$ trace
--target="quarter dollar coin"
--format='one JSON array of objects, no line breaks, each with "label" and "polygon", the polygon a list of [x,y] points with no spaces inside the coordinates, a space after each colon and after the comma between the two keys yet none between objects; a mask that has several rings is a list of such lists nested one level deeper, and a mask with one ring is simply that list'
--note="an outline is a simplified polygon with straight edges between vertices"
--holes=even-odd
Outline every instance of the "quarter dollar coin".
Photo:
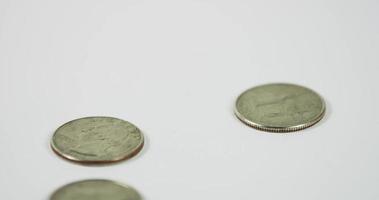
[{"label": "quarter dollar coin", "polygon": [[62,187],[56,191],[51,195],[50,200],[122,200],[141,200],[141,198],[137,191],[132,188],[128,186],[117,183],[113,181],[107,180],[85,180],[83,181],[75,182]]},{"label": "quarter dollar coin", "polygon": [[69,160],[84,163],[106,163],[120,161],[131,157],[137,154],[142,149],[144,142],[143,134],[141,132],[137,127],[129,122],[119,119],[111,117],[86,117],[68,122],[57,129],[52,137],[51,144],[52,149],[59,155]]},{"label": "quarter dollar coin", "polygon": [[288,132],[302,130],[315,124],[321,120],[325,113],[325,103],[322,97],[312,90],[302,86],[291,84],[280,83],[276,84],[267,84],[251,88],[241,94],[236,101],[235,114],[241,121],[250,126],[257,129],[270,132]]}]

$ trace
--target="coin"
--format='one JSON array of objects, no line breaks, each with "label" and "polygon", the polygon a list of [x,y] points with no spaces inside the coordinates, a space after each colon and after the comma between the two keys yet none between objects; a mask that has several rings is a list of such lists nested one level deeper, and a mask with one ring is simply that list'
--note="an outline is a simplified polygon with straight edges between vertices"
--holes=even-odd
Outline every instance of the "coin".
[{"label": "coin", "polygon": [[257,129],[270,132],[288,132],[300,130],[311,126],[315,124],[323,118],[325,111],[325,103],[322,97],[315,92],[305,87],[292,84],[279,83],[277,84],[268,84],[255,87],[247,90],[239,96],[236,102],[235,114],[241,121],[250,126]]},{"label": "coin", "polygon": [[129,158],[137,154],[143,148],[144,139],[140,130],[134,125],[129,122],[120,119],[109,117],[88,117],[84,118],[78,119],[69,122],[63,125],[56,130],[52,138],[51,143],[52,149],[59,155],[69,160],[84,163],[101,163],[114,162]]},{"label": "coin", "polygon": [[141,198],[137,191],[132,188],[128,186],[117,183],[113,181],[107,180],[85,180],[83,181],[75,182],[67,185],[60,188],[51,195],[50,200],[122,200],[120,199],[127,200],[141,200]]}]

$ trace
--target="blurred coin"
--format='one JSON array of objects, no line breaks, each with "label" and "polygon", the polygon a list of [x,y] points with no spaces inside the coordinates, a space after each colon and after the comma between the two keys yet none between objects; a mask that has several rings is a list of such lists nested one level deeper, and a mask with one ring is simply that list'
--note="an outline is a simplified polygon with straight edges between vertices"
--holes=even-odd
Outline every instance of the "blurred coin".
[{"label": "blurred coin", "polygon": [[323,118],[325,111],[325,104],[323,99],[315,92],[307,88],[301,86],[290,84],[283,84],[270,84],[258,86],[250,89],[241,94],[236,101],[236,105],[235,114],[241,121],[254,128],[271,132],[287,132],[300,130],[312,126]]},{"label": "blurred coin", "polygon": [[75,182],[62,187],[55,191],[50,198],[50,200],[141,200],[141,198],[137,191],[132,188],[131,187],[107,180],[85,180],[83,181]]},{"label": "blurred coin", "polygon": [[84,163],[102,163],[118,161],[129,158],[137,154],[142,149],[144,141],[143,135],[137,127],[126,121],[120,119],[109,117],[88,117],[71,121],[58,128],[52,138],[51,145],[53,150],[59,155],[69,160]]}]

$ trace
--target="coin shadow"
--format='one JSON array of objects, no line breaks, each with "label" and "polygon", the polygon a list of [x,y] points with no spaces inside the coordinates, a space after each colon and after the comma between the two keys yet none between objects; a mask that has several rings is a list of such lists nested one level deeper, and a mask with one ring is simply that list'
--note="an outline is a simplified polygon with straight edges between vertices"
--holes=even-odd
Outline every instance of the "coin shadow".
[{"label": "coin shadow", "polygon": [[54,147],[53,149],[50,142],[49,144],[50,153],[51,152],[56,155],[60,160],[71,163],[75,165],[87,167],[107,167],[121,164],[125,162],[133,162],[133,161],[138,159],[143,155],[147,152],[146,151],[150,148],[150,143],[149,139],[145,133],[141,130],[143,134],[144,138],[144,142],[140,149],[139,149],[134,153],[130,155],[129,156],[116,161],[108,162],[83,162],[71,160],[65,158],[54,150]]}]

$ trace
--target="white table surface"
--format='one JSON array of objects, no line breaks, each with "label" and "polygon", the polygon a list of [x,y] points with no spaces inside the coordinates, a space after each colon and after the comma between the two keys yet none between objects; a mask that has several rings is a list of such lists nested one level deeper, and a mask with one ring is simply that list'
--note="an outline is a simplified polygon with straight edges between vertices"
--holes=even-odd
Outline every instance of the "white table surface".
[{"label": "white table surface", "polygon": [[[277,199],[290,200],[375,200],[379,199],[379,77],[379,1],[375,0],[196,0],[65,0],[0,0],[0,200],[45,199],[57,188],[73,181],[90,178],[102,178],[115,180],[134,186],[146,200],[232,200],[273,200]],[[147,140],[143,151],[133,159],[110,166],[84,166],[71,163],[56,156],[49,147],[49,140],[57,127],[69,120],[92,115],[104,115],[118,117],[129,121],[142,128]],[[320,93],[327,101],[327,116],[316,126],[295,134],[269,134],[247,127],[233,116],[234,101],[241,92],[250,87],[271,82],[288,82],[304,85]]]}]

